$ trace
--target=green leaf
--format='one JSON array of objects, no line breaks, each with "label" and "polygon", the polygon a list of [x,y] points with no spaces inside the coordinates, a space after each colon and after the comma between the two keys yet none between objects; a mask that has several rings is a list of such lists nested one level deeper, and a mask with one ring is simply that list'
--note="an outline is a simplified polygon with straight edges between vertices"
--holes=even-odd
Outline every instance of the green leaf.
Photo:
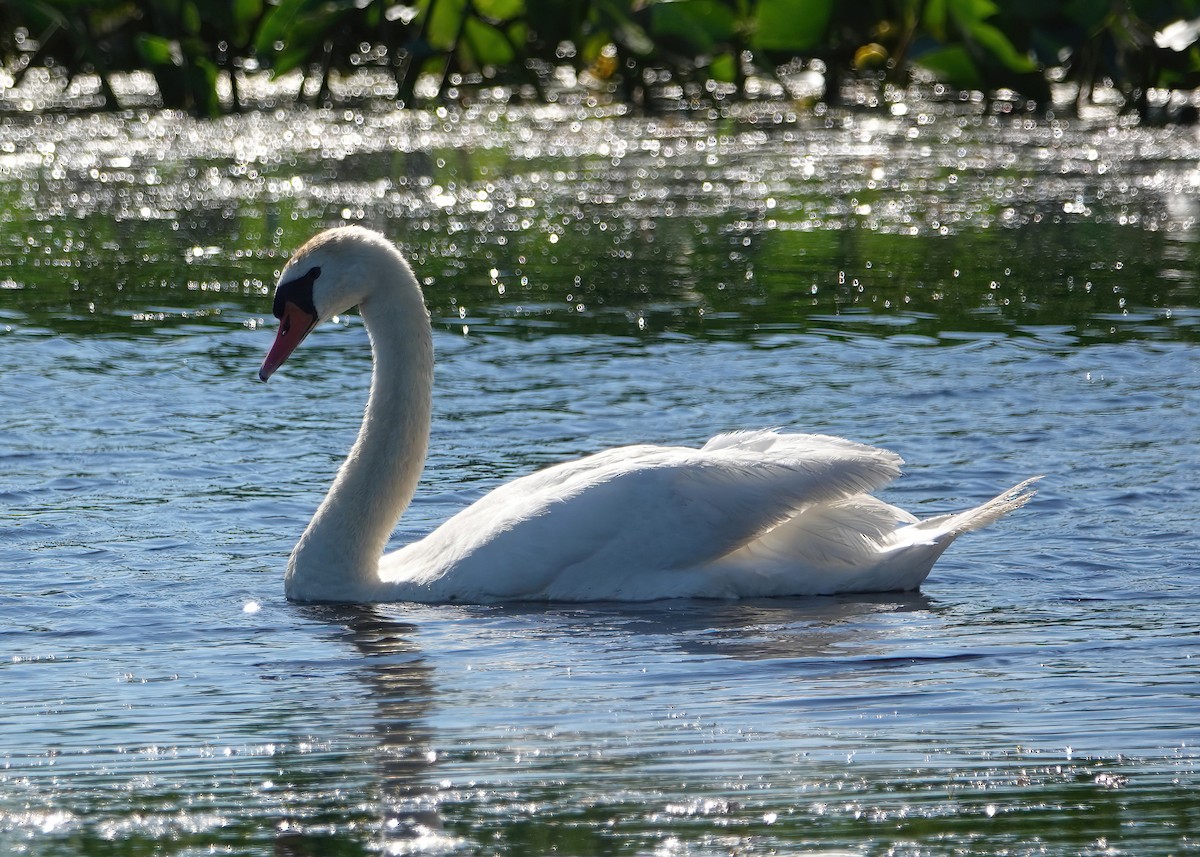
[{"label": "green leaf", "polygon": [[[269,61],[274,75],[280,75],[304,65],[323,45],[327,35],[346,14],[355,11],[354,0],[327,0],[315,3],[310,0],[284,0],[263,19],[256,39],[256,50],[260,56]],[[283,47],[275,52],[280,43]]]},{"label": "green leaf", "polygon": [[947,34],[948,12],[947,4],[949,0],[927,0],[924,11],[924,24],[934,38],[942,42],[946,41]]},{"label": "green leaf", "polygon": [[793,52],[809,51],[825,39],[835,0],[759,0],[756,11],[754,36],[751,45],[758,50]]},{"label": "green leaf", "polygon": [[307,4],[308,0],[281,0],[262,19],[255,42],[256,53],[265,56],[271,53],[277,43],[287,43],[290,30],[294,22]]},{"label": "green leaf", "polygon": [[526,15],[526,7],[525,0],[476,0],[473,4],[475,11],[480,15],[496,21],[509,21]]},{"label": "green leaf", "polygon": [[601,56],[603,49],[612,43],[608,33],[604,32],[598,32],[592,34],[585,39],[582,45],[579,46],[579,55],[581,59],[586,65],[594,62]]},{"label": "green leaf", "polygon": [[151,65],[168,66],[179,66],[182,61],[182,53],[178,42],[159,36],[143,33],[137,36],[137,48],[144,61]]},{"label": "green leaf", "polygon": [[955,87],[966,89],[983,89],[983,79],[964,45],[952,45],[930,51],[915,59],[915,63],[931,72],[939,79]]},{"label": "green leaf", "polygon": [[464,36],[479,65],[503,65],[513,61],[515,56],[512,46],[502,32],[490,24],[472,16],[465,21]]},{"label": "green leaf", "polygon": [[432,46],[443,51],[455,51],[466,10],[466,0],[431,0],[428,13],[430,17],[426,37]]},{"label": "green leaf", "polygon": [[709,74],[712,79],[723,82],[735,82],[737,79],[737,61],[732,53],[724,53],[714,58],[709,67]]},{"label": "green leaf", "polygon": [[1032,58],[1017,51],[1005,34],[997,28],[989,24],[981,23],[973,26],[968,32],[969,37],[985,49],[1010,70],[1019,73],[1029,73],[1037,70],[1037,64]]},{"label": "green leaf", "polygon": [[657,3],[650,7],[650,33],[658,41],[669,39],[685,45],[686,49],[696,54],[712,54],[719,44],[729,40],[736,34],[737,20],[732,9],[717,0],[678,0],[678,2]]},{"label": "green leaf", "polygon": [[263,14],[263,5],[262,0],[232,0],[232,19],[233,39],[236,44],[245,45],[251,40],[255,25]]},{"label": "green leaf", "polygon": [[996,15],[999,11],[999,7],[991,0],[949,0],[949,11],[962,26],[982,22]]},{"label": "green leaf", "polygon": [[599,18],[600,28],[608,31],[611,41],[623,47],[634,56],[647,57],[653,55],[657,46],[641,26],[635,22],[629,13],[627,1],[624,8],[613,0],[595,0],[594,10]]},{"label": "green leaf", "polygon": [[529,30],[528,23],[523,20],[519,20],[512,23],[507,26],[507,36],[511,44],[515,46],[524,46],[528,45],[529,39]]},{"label": "green leaf", "polygon": [[212,117],[220,114],[220,101],[217,89],[217,83],[219,71],[215,64],[206,58],[197,58],[190,69],[189,80],[193,102],[193,110],[198,113]]},{"label": "green leaf", "polygon": [[189,2],[183,4],[181,11],[182,15],[182,23],[187,33],[193,35],[200,33],[202,24],[200,12],[195,3]]}]

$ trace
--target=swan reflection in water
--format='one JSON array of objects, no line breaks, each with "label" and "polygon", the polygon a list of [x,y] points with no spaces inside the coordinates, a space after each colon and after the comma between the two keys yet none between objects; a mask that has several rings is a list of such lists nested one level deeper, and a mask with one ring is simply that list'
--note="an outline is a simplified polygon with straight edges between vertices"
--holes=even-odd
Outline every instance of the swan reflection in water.
[{"label": "swan reflection in water", "polygon": [[831,661],[845,658],[849,652],[866,657],[886,657],[894,648],[888,631],[900,626],[887,618],[903,614],[931,618],[937,611],[936,602],[920,592],[891,593],[741,600],[677,599],[643,603],[603,602],[581,605],[509,603],[497,605],[458,607],[456,611],[481,618],[501,618],[525,626],[540,639],[556,633],[576,640],[581,634],[613,646],[613,638],[626,637],[629,651],[649,648],[744,661],[782,659]]},{"label": "swan reflection in water", "polygon": [[[349,650],[350,673],[360,678],[371,719],[371,760],[379,803],[373,812],[383,842],[448,839],[439,810],[443,781],[455,779],[453,771],[437,772],[438,765],[455,766],[452,760],[439,760],[438,749],[458,741],[450,726],[442,736],[430,720],[436,699],[440,710],[464,704],[448,698],[456,689],[439,687],[434,660],[443,656],[450,665],[458,655],[428,655],[421,650],[418,624],[444,629],[445,625],[469,619],[474,655],[489,651],[506,662],[481,669],[514,671],[527,679],[528,706],[539,707],[539,694],[546,694],[544,717],[558,720],[551,730],[569,734],[577,728],[570,715],[617,702],[605,696],[628,682],[640,683],[642,692],[657,695],[652,686],[661,679],[660,693],[675,695],[697,658],[745,661],[775,660],[796,679],[817,672],[852,671],[893,658],[897,649],[891,637],[908,622],[936,621],[936,607],[921,594],[866,597],[740,601],[682,600],[643,605],[603,604],[568,607],[517,605],[422,607],[328,605],[304,607],[316,623],[340,625],[334,638]],[[584,670],[581,658],[589,658],[600,671],[628,670],[631,674],[595,691],[601,695],[563,703],[562,666],[571,663]],[[280,834],[276,851],[294,857],[307,856],[315,843],[298,829]],[[510,692],[492,711],[480,711],[480,700],[468,704],[467,718],[477,725],[505,715],[515,703]],[[494,693],[512,686],[512,676],[494,676]],[[313,694],[312,705],[322,705],[319,694]],[[648,676],[641,672],[642,664],[652,667]],[[509,658],[531,658],[527,665]]]},{"label": "swan reflection in water", "polygon": [[[379,804],[365,812],[384,847],[395,849],[443,848],[458,839],[444,827],[440,803],[454,794],[455,813],[470,812],[475,798],[444,790],[443,782],[471,781],[484,791],[511,789],[511,760],[511,740],[528,740],[522,732],[534,714],[541,734],[561,736],[560,753],[578,752],[578,741],[606,741],[577,724],[611,720],[611,709],[627,703],[630,694],[651,702],[655,712],[662,701],[712,700],[713,683],[729,690],[730,675],[742,674],[737,665],[696,672],[697,662],[769,662],[747,674],[737,696],[753,695],[768,681],[773,691],[762,702],[804,706],[813,678],[855,672],[865,686],[891,687],[891,665],[917,662],[908,648],[941,622],[938,605],[918,594],[741,601],[679,600],[647,604],[434,606],[412,605],[301,607],[315,623],[338,626],[332,637],[346,655],[334,659],[361,682],[371,721],[369,769],[377,781],[353,796],[359,817],[370,800]],[[297,831],[280,835],[275,850],[290,857],[316,855],[322,842]],[[469,761],[454,752],[468,736],[488,736],[488,751]],[[580,684],[564,674],[563,666],[574,666],[580,674],[605,675],[608,681]],[[551,766],[561,777],[560,758],[551,748],[528,764]],[[476,666],[470,686],[437,675],[462,677],[465,656]],[[639,729],[639,713],[629,708],[622,729]],[[442,640],[438,651],[422,650],[420,627],[426,639]],[[450,721],[434,719],[435,699],[439,713],[456,712]],[[563,783],[564,797],[587,783]],[[470,638],[469,654],[464,655],[455,638]],[[649,757],[663,748],[645,747]]]},{"label": "swan reflection in water", "polygon": [[[434,695],[433,668],[417,645],[417,626],[387,615],[384,607],[333,605],[304,607],[314,621],[327,625],[340,624],[345,631],[336,636],[347,641],[361,657],[356,672],[365,684],[373,711],[375,747],[372,757],[377,770],[378,824],[383,844],[408,841],[420,847],[420,840],[441,838],[443,825],[437,810],[437,786],[430,773],[435,757],[426,721]],[[289,857],[319,857],[329,840],[310,838],[299,827],[283,830],[276,839],[275,853]],[[313,696],[312,705],[321,705],[320,698]]]}]

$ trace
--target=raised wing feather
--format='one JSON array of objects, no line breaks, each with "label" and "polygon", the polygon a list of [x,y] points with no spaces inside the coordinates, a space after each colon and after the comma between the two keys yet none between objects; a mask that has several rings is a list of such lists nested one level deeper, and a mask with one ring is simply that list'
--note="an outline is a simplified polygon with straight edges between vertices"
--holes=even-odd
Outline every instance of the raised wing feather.
[{"label": "raised wing feather", "polygon": [[572,596],[612,597],[645,573],[676,569],[683,574],[736,550],[804,508],[873,490],[897,477],[901,461],[896,454],[837,438],[815,435],[790,435],[767,431],[717,436],[702,448],[641,446],[619,448],[547,469],[502,486],[462,512],[425,539],[385,558],[381,571],[385,579],[404,580],[428,587],[432,597],[441,599],[490,597],[500,599]]}]

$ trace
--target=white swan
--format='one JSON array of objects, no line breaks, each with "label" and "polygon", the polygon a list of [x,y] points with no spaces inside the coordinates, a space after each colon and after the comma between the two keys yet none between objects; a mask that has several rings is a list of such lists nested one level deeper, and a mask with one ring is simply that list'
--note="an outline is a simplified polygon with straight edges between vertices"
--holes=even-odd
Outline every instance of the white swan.
[{"label": "white swan", "polygon": [[381,557],[386,541],[413,495],[425,458],[430,427],[433,356],[431,329],[422,293],[406,260],[383,236],[357,226],[323,231],[298,250],[281,272],[272,307],[280,328],[258,375],[265,382],[318,322],[358,305],[374,351],[373,380],[359,435],[326,496],[291,555],[285,579],[285,595],[295,601],[356,602],[402,601],[441,602],[644,600],[680,597],[727,598],[914,590],[923,582],[937,558],[959,534],[985,525],[1031,499],[1030,479],[974,509],[922,521],[867,494],[898,477],[901,459],[893,453],[835,437],[758,431],[718,435],[700,449],[641,445],[613,449],[539,471],[498,488],[419,541]]}]

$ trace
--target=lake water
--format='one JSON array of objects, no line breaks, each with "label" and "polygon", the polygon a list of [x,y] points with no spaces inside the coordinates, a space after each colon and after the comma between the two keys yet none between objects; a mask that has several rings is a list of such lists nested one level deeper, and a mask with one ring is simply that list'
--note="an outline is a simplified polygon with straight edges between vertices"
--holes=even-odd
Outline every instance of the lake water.
[{"label": "lake water", "polygon": [[[347,110],[262,112],[209,123],[152,111],[115,116],[10,112],[0,120],[0,851],[16,854],[770,854],[1180,854],[1200,852],[1200,484],[1200,142],[1195,131],[1045,120],[918,103],[905,114],[800,115],[759,107],[715,117],[486,106],[440,113],[397,113],[377,104]],[[759,601],[564,606],[294,606],[282,599],[284,561],[356,432],[370,361],[357,315],[320,329],[268,386],[254,377],[273,334],[269,293],[285,255],[320,227],[360,221],[391,234],[413,259],[426,287],[439,359],[431,461],[394,544],[416,537],[496,484],[544,464],[626,442],[699,442],[728,428],[770,426],[835,433],[894,449],[909,461],[905,477],[884,496],[922,515],[964,508],[1034,473],[1047,475],[1029,507],[954,544],[919,594]]]}]

